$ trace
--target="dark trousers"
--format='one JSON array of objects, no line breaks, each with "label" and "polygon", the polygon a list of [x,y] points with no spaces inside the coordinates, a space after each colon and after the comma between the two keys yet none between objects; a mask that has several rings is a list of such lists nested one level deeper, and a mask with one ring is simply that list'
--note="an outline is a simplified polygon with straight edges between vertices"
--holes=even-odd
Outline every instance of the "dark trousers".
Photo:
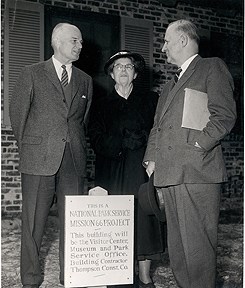
[{"label": "dark trousers", "polygon": [[68,144],[67,143],[64,154],[59,170],[55,175],[49,176],[22,174],[22,224],[21,247],[21,279],[23,285],[32,284],[36,284],[40,285],[43,281],[41,273],[41,269],[39,259],[39,254],[45,226],[55,192],[57,196],[57,204],[59,217],[60,237],[59,251],[60,271],[60,280],[64,282],[64,209],[65,195],[83,195],[84,178],[77,175],[72,158],[71,152]]},{"label": "dark trousers", "polygon": [[139,204],[137,199],[135,199],[135,259],[141,261],[148,259],[149,260],[160,260],[162,254],[165,250],[166,244],[166,240],[164,235],[166,227],[163,222],[161,222],[157,219],[155,215],[147,215],[143,210]]},{"label": "dark trousers", "polygon": [[177,283],[180,288],[214,288],[216,275],[216,259],[217,233],[219,213],[220,195],[220,184],[180,184],[182,185],[171,186],[167,188],[160,188],[164,198],[167,223],[168,247],[171,267]]}]

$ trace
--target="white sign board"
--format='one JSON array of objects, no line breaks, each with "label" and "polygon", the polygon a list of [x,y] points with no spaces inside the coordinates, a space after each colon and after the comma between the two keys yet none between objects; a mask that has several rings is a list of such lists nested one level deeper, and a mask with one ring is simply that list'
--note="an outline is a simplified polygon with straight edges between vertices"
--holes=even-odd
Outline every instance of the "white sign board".
[{"label": "white sign board", "polygon": [[114,195],[112,196],[66,196],[65,205],[65,287],[80,287],[110,285],[133,284],[134,264],[133,258],[134,244],[134,197],[131,195]]}]

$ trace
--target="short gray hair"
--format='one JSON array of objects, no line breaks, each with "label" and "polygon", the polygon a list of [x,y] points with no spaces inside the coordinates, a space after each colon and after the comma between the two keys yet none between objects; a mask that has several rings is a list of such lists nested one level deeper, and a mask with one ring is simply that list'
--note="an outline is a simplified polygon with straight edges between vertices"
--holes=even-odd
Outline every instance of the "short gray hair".
[{"label": "short gray hair", "polygon": [[182,19],[175,21],[169,24],[169,26],[172,26],[174,23],[176,26],[176,31],[185,33],[189,38],[193,40],[198,44],[200,43],[200,38],[198,34],[198,29],[196,25],[192,22],[188,20]]}]

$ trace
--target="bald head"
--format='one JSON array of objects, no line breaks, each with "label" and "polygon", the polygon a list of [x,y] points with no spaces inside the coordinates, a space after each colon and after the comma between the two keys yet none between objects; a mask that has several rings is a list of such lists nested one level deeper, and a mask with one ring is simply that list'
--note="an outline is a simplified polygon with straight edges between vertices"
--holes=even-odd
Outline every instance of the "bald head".
[{"label": "bald head", "polygon": [[54,28],[52,33],[51,44],[53,48],[54,52],[54,57],[58,60],[63,64],[68,64],[74,61],[78,60],[82,47],[82,42],[83,42],[81,33],[79,29],[75,26],[71,24],[67,23],[58,23]]}]

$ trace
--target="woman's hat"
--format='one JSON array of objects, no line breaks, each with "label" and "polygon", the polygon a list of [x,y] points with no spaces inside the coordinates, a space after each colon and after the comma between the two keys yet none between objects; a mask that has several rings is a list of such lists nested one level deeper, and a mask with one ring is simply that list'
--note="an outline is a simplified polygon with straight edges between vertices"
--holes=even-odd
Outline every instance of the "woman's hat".
[{"label": "woman's hat", "polygon": [[157,200],[158,195],[153,183],[153,174],[152,174],[147,182],[141,185],[138,192],[138,198],[139,204],[143,210],[147,215],[155,215],[159,221],[166,222],[166,218],[164,208],[160,209],[159,203],[158,198]]},{"label": "woman's hat", "polygon": [[106,63],[104,67],[104,70],[107,75],[108,73],[108,69],[111,64],[117,59],[122,58],[126,58],[131,57],[135,59],[133,60],[140,62],[140,70],[144,68],[145,64],[145,60],[144,59],[141,55],[137,53],[133,53],[127,50],[123,50],[118,52],[109,58],[109,59]]}]

